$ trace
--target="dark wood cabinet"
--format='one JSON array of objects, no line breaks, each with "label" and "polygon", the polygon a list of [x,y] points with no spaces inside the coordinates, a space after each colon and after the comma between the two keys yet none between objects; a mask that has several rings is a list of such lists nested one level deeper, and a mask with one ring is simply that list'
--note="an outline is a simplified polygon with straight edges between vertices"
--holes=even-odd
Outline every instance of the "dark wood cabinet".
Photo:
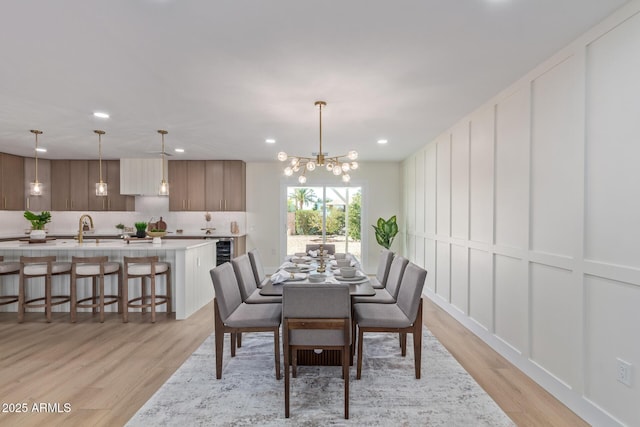
[{"label": "dark wood cabinet", "polygon": [[169,198],[169,207],[170,211],[205,211],[205,161],[199,161],[173,160],[168,162]]},{"label": "dark wood cabinet", "polygon": [[205,210],[210,211],[242,211],[246,210],[246,165],[244,161],[228,160],[211,160],[206,162],[205,179]]},{"label": "dark wood cabinet", "polygon": [[[89,160],[51,160],[51,206],[52,210],[85,211],[89,210],[89,178],[88,174]],[[95,183],[91,183],[93,189]]]},{"label": "dark wood cabinet", "polygon": [[70,192],[69,181],[70,177],[69,170],[69,160],[51,160],[50,164],[51,168],[51,183],[50,187],[51,191],[51,210],[56,211],[64,211],[71,210],[70,205]]},{"label": "dark wood cabinet", "polygon": [[22,157],[9,154],[0,153],[0,207],[4,210],[24,210],[25,206],[24,189],[24,158]]}]

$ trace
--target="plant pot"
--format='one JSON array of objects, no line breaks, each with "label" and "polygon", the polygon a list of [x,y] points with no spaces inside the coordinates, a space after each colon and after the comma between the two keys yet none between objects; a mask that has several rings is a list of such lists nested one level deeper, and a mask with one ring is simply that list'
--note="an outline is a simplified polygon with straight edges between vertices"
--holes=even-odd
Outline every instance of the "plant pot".
[{"label": "plant pot", "polygon": [[46,238],[46,234],[45,230],[31,230],[30,235],[30,240],[45,240]]},{"label": "plant pot", "polygon": [[146,230],[137,230],[136,233],[136,237],[141,238],[145,238],[146,236]]}]

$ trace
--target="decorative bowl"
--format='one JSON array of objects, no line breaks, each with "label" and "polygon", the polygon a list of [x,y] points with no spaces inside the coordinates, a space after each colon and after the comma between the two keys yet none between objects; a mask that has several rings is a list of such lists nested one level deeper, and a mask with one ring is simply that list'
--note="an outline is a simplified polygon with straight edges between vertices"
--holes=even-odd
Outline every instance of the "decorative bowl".
[{"label": "decorative bowl", "polygon": [[325,274],[315,273],[313,274],[309,274],[309,276],[308,278],[310,283],[320,283],[325,281],[326,280],[326,276]]},{"label": "decorative bowl", "polygon": [[147,231],[146,235],[147,234],[150,237],[163,237],[167,235],[167,231]]}]

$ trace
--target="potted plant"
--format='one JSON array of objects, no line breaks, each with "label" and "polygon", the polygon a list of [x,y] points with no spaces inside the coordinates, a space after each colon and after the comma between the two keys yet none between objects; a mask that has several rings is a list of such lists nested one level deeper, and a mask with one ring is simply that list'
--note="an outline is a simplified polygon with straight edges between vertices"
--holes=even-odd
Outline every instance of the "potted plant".
[{"label": "potted plant", "polygon": [[146,237],[146,233],[147,223],[145,222],[135,222],[134,227],[135,225],[136,231],[136,237],[141,238],[142,238]]},{"label": "potted plant", "polygon": [[396,217],[395,215],[385,221],[382,217],[377,220],[377,225],[373,225],[375,232],[376,239],[379,245],[380,245],[389,250],[393,241],[398,232],[398,226],[396,222]]},{"label": "potted plant", "polygon": [[24,217],[31,223],[32,229],[30,235],[30,239],[35,240],[43,240],[46,238],[45,225],[51,221],[51,215],[49,211],[43,211],[39,214],[26,210],[24,213]]},{"label": "potted plant", "polygon": [[114,226],[119,230],[119,234],[123,234],[125,226],[123,225],[125,224],[119,223]]}]

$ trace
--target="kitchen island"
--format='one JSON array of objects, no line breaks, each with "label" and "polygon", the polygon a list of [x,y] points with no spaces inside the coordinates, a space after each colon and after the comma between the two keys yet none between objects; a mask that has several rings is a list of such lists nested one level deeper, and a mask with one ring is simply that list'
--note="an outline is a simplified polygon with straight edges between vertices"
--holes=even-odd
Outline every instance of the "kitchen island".
[{"label": "kitchen island", "polygon": [[[19,256],[44,256],[55,255],[58,261],[71,261],[72,256],[108,256],[110,261],[122,262],[124,256],[158,256],[161,261],[170,262],[172,270],[172,289],[173,295],[172,308],[178,320],[185,319],[214,298],[214,292],[209,273],[216,263],[216,239],[198,240],[162,239],[161,244],[155,244],[150,241],[132,242],[128,244],[123,239],[98,240],[85,237],[83,244],[71,239],[50,240],[45,243],[31,243],[19,240],[0,242],[0,255],[4,256],[6,261],[19,260]],[[18,275],[3,276],[4,294],[18,294]],[[68,294],[68,276],[54,277],[53,284],[53,294]],[[39,295],[44,293],[44,285],[38,281],[44,279],[33,279],[29,281],[27,292],[31,295]],[[117,294],[117,280],[106,278],[105,283],[105,294]],[[90,286],[78,287],[78,298],[84,298]],[[0,307],[0,311],[17,311],[17,303]],[[131,286],[129,296],[133,298],[139,296],[139,287]],[[69,311],[68,303],[54,307],[54,311]],[[105,311],[113,311],[117,309],[115,305],[105,307]],[[159,307],[159,311],[165,308]]]}]

